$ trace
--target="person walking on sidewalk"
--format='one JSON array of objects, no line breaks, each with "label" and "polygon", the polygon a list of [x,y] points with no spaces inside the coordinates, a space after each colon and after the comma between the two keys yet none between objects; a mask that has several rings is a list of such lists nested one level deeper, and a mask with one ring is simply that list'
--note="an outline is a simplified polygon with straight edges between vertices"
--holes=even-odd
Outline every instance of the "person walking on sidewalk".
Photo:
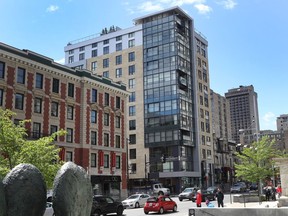
[{"label": "person walking on sidewalk", "polygon": [[224,194],[220,188],[218,188],[218,190],[216,194],[218,206],[219,208],[220,206],[224,207],[224,201],[223,203],[224,198]]},{"label": "person walking on sidewalk", "polygon": [[197,207],[201,207],[202,197],[201,190],[197,190],[196,199],[196,203]]}]

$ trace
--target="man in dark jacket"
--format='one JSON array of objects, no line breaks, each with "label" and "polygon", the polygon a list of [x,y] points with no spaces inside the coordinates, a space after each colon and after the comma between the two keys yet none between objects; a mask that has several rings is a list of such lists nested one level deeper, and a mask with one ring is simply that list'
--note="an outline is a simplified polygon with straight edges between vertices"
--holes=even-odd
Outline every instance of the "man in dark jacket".
[{"label": "man in dark jacket", "polygon": [[224,194],[220,188],[218,188],[218,190],[216,194],[218,206],[219,208],[220,206],[224,207],[224,203],[223,202],[224,198]]}]

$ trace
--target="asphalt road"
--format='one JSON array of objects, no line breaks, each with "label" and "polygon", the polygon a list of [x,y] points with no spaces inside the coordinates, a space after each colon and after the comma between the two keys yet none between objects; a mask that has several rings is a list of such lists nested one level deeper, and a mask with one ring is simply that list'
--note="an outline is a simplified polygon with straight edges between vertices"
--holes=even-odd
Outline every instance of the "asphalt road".
[{"label": "asphalt road", "polygon": [[[172,198],[177,204],[178,209],[177,212],[166,212],[165,215],[176,216],[188,216],[188,209],[192,207],[196,207],[196,203],[188,200],[183,200],[181,203],[178,198],[179,197],[172,197]],[[144,212],[143,208],[139,208],[135,209],[135,208],[133,209],[125,209],[123,213],[123,216],[146,216]],[[224,206],[226,202],[230,203],[230,194],[226,194],[224,197]],[[159,215],[159,213],[150,212],[149,215]],[[215,205],[213,206],[217,206],[217,201],[212,201],[212,203]],[[206,206],[205,202],[202,202],[202,206]],[[235,195],[234,193],[233,195]],[[112,214],[110,215],[112,216]],[[116,215],[115,213],[114,215]]]}]

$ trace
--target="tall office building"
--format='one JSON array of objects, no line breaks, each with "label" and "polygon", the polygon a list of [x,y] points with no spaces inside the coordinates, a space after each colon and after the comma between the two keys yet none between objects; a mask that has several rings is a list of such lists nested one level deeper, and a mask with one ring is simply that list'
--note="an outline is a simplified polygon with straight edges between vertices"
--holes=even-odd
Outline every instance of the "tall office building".
[{"label": "tall office building", "polygon": [[[177,6],[157,13],[147,15],[134,20],[135,26],[127,29],[121,29],[117,27],[112,27],[108,30],[104,29],[100,35],[70,42],[65,48],[65,63],[71,67],[87,68],[93,73],[107,77],[115,81],[125,83],[130,94],[128,106],[128,122],[127,143],[129,147],[129,184],[134,188],[150,180],[159,181],[176,193],[180,191],[182,187],[213,183],[208,173],[213,172],[212,151],[213,147],[212,143],[210,104],[207,40],[199,33],[194,30],[193,19]],[[201,171],[208,177],[201,180]],[[202,118],[198,120],[199,113],[203,113]],[[201,93],[198,88],[201,82]],[[162,158],[166,159],[164,164]]]},{"label": "tall office building", "polygon": [[[232,139],[236,141],[236,143],[248,144],[252,141],[257,140],[257,136],[259,136],[259,131],[260,129],[259,124],[258,103],[257,98],[257,94],[254,90],[253,84],[249,86],[239,86],[239,88],[235,88],[228,90],[225,96],[229,102],[230,106],[230,114],[232,134]],[[240,135],[243,139],[240,143]]]}]

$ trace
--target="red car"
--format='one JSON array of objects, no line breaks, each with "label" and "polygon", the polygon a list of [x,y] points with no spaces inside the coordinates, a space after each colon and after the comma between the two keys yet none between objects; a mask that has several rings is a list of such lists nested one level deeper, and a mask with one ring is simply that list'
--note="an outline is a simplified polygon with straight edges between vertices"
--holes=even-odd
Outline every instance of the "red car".
[{"label": "red car", "polygon": [[172,200],[169,196],[159,196],[158,198],[154,197],[150,197],[146,202],[144,208],[144,212],[145,214],[149,214],[149,212],[158,212],[161,214],[162,214],[167,211],[172,210],[170,211],[176,212],[177,210],[177,206],[176,202]]}]

